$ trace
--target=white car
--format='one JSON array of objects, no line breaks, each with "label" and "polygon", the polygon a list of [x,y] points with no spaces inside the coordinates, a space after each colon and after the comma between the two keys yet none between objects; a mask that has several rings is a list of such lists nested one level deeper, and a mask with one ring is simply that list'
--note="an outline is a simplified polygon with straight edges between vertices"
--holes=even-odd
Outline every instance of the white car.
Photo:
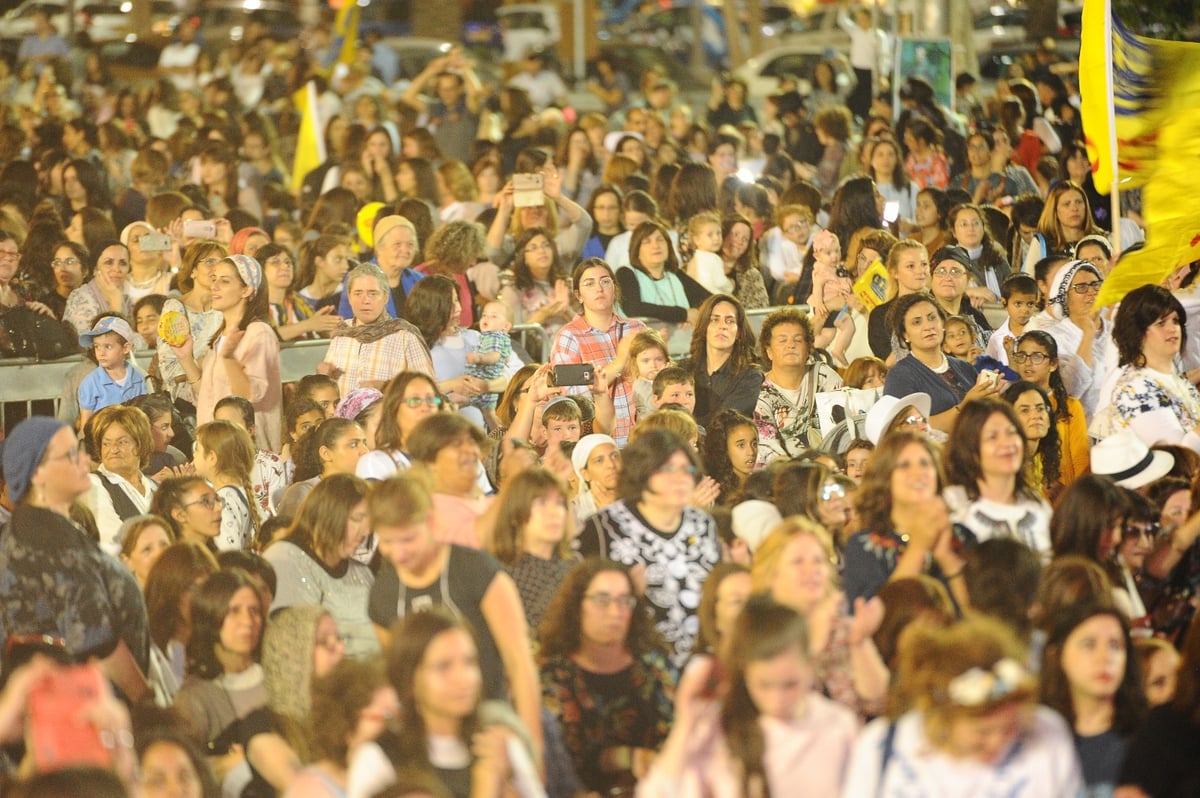
[{"label": "white car", "polygon": [[530,49],[552,49],[561,39],[561,22],[556,4],[548,3],[521,3],[501,6],[494,10],[501,26],[503,47],[503,62],[521,61]]},{"label": "white car", "polygon": [[[134,34],[130,27],[132,0],[100,0],[96,3],[77,0],[75,4],[75,33],[86,31],[94,42],[99,43],[129,39]],[[26,0],[0,18],[0,39],[20,40],[34,33],[34,13],[41,7],[50,12],[50,20],[60,35],[65,37],[68,32],[68,21],[66,11],[66,0]],[[153,0],[151,7],[152,23],[161,18],[168,18],[178,10],[170,0]]]},{"label": "white car", "polygon": [[[794,75],[801,79],[800,93],[807,95],[816,63],[827,57],[828,45],[805,43],[786,43],[769,49],[751,58],[733,70],[733,74],[747,83],[749,97],[754,104],[761,103],[764,98],[777,92],[780,75]],[[843,55],[848,47],[848,43],[841,48]]]}]

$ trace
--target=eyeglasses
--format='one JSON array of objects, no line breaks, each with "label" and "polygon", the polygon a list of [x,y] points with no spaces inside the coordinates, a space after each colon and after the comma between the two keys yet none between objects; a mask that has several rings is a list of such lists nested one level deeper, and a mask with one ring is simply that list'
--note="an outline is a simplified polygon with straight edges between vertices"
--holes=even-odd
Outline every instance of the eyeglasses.
[{"label": "eyeglasses", "polygon": [[101,440],[101,450],[131,449],[136,447],[136,443],[131,439],[126,437],[114,440]]},{"label": "eyeglasses", "polygon": [[785,233],[796,233],[811,229],[811,223],[805,222],[797,222],[783,229]]},{"label": "eyeglasses", "polygon": [[1126,538],[1140,538],[1153,539],[1161,532],[1161,525],[1156,522],[1128,522],[1123,525],[1123,536]]},{"label": "eyeglasses", "polygon": [[1050,359],[1049,355],[1039,352],[1032,353],[1024,352],[1017,352],[1012,355],[1013,362],[1017,364],[1023,364],[1030,361],[1033,365],[1041,365]]},{"label": "eyeglasses", "polygon": [[607,610],[615,604],[622,610],[630,611],[636,607],[638,601],[636,597],[628,594],[615,596],[607,593],[602,592],[593,594],[586,594],[584,598],[592,602],[601,610]]},{"label": "eyeglasses", "polygon": [[195,501],[186,503],[181,506],[185,509],[195,505],[200,505],[206,509],[211,510],[222,505],[222,500],[215,494],[209,494],[202,498]]},{"label": "eyeglasses", "polygon": [[202,265],[210,267],[214,266],[220,262],[221,258],[211,257],[200,259],[197,263],[198,265]]},{"label": "eyeglasses", "polygon": [[580,288],[590,290],[594,289],[598,287],[605,290],[611,289],[614,285],[614,281],[610,278],[602,278],[598,280],[592,279],[581,281]]},{"label": "eyeglasses", "polygon": [[657,469],[654,473],[670,475],[681,473],[693,476],[697,475],[697,468],[690,464],[680,466],[668,463]]},{"label": "eyeglasses", "polygon": [[410,408],[419,408],[422,404],[436,408],[441,407],[443,401],[441,397],[434,396],[432,397],[410,397],[403,399],[404,404]]},{"label": "eyeglasses", "polygon": [[56,258],[51,261],[51,266],[54,268],[67,267],[74,267],[80,265],[80,259],[73,257],[62,259]]},{"label": "eyeglasses", "polygon": [[955,278],[963,277],[966,273],[965,269],[957,268],[953,268],[939,267],[933,271],[934,276],[942,277],[949,276]]},{"label": "eyeglasses", "polygon": [[60,455],[52,456],[46,456],[42,462],[47,463],[59,460],[66,460],[74,464],[78,463],[82,455],[85,453],[81,446],[75,445]]},{"label": "eyeglasses", "polygon": [[927,419],[921,414],[913,414],[903,419],[900,423],[901,426],[917,426],[927,423]]},{"label": "eyeglasses", "polygon": [[822,488],[820,497],[822,501],[830,501],[839,498],[844,498],[846,494],[845,486],[833,481],[825,483]]},{"label": "eyeglasses", "polygon": [[1104,281],[1098,280],[1082,283],[1077,283],[1069,288],[1078,295],[1085,295],[1091,293],[1098,293]]},{"label": "eyeglasses", "polygon": [[0,249],[0,258],[7,259],[19,259],[20,255],[21,254],[19,250],[14,250]]},{"label": "eyeglasses", "polygon": [[324,648],[328,651],[335,651],[341,646],[346,646],[347,640],[344,636],[336,634],[332,634],[321,637],[315,641],[316,645]]}]

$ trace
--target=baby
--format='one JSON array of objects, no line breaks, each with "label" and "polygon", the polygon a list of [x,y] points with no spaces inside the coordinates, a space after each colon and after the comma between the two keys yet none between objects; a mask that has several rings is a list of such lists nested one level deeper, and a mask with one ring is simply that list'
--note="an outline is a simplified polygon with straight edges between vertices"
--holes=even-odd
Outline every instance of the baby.
[{"label": "baby", "polygon": [[845,271],[840,269],[841,248],[837,236],[828,230],[821,230],[813,236],[812,243],[813,266],[812,273],[812,290],[807,302],[816,315],[827,315],[842,308],[846,303],[846,297],[852,292],[852,283]]},{"label": "baby", "polygon": [[[466,374],[487,381],[504,375],[507,363],[512,353],[512,344],[508,332],[512,326],[509,308],[503,302],[493,301],[485,305],[479,321],[480,337],[478,346],[467,354]],[[482,393],[472,398],[471,404],[481,410],[489,429],[496,429],[500,424],[495,412],[499,397],[498,393]]]},{"label": "baby", "polygon": [[725,273],[724,261],[720,253],[723,240],[721,220],[719,215],[711,211],[702,211],[692,216],[688,222],[688,234],[695,251],[686,268],[686,273],[711,293],[733,294],[734,284]]}]

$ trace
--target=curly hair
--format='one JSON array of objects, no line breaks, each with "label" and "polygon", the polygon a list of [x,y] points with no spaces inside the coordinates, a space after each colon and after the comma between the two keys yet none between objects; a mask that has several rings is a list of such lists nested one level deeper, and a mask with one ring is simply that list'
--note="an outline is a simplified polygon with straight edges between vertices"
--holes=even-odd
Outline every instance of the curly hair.
[{"label": "curly hair", "polygon": [[773,365],[766,350],[772,339],[773,333],[776,327],[786,324],[798,325],[803,331],[807,347],[811,356],[815,339],[811,321],[808,315],[797,308],[785,308],[771,312],[763,322],[759,336],[759,341],[763,363],[770,369]]},{"label": "curly hair", "polygon": [[482,259],[486,252],[486,243],[483,226],[477,223],[464,221],[451,221],[438,228],[429,238],[423,251],[428,261],[436,263],[444,271],[455,273],[462,273]]},{"label": "curly hair", "polygon": [[690,355],[693,369],[705,368],[707,364],[707,332],[717,305],[724,303],[731,305],[734,310],[737,330],[731,353],[727,362],[730,373],[739,375],[757,366],[756,359],[756,338],[742,304],[736,297],[728,294],[712,294],[701,304],[690,344]]},{"label": "curly hair", "polygon": [[538,631],[539,648],[538,657],[542,663],[557,656],[568,656],[578,651],[582,645],[581,630],[582,605],[585,595],[594,579],[601,573],[614,572],[622,574],[629,583],[630,592],[638,599],[633,609],[625,639],[625,648],[635,659],[652,651],[664,651],[664,645],[654,625],[653,618],[645,599],[636,588],[627,565],[614,561],[593,557],[582,562],[567,573],[546,612]]},{"label": "curly hair", "polygon": [[[980,497],[980,482],[984,480],[981,461],[982,429],[992,417],[999,415],[1009,422],[1022,443],[1022,464],[1029,455],[1029,444],[1023,433],[1023,426],[1012,405],[995,397],[965,402],[960,408],[944,450],[944,469],[952,485],[962,485],[971,501]],[[1038,499],[1037,491],[1029,482],[1029,473],[1024,467],[1017,471],[1014,497]]]},{"label": "curly hair", "polygon": [[137,408],[123,405],[111,405],[100,410],[91,421],[90,443],[97,455],[102,455],[102,442],[109,429],[115,426],[121,428],[133,439],[139,458],[140,467],[146,467],[154,451],[153,438],[149,419],[145,412]]},{"label": "curly hair", "polygon": [[709,421],[701,452],[706,471],[720,484],[720,504],[731,505],[740,500],[741,484],[729,456],[728,440],[734,431],[743,427],[749,427],[755,434],[755,439],[757,443],[757,433],[753,420],[733,408],[720,409]]},{"label": "curly hair", "polygon": [[896,298],[889,309],[887,316],[888,325],[892,334],[904,350],[911,350],[911,345],[906,336],[906,314],[914,307],[922,303],[928,303],[933,307],[944,324],[947,317],[946,312],[932,295],[923,291]]},{"label": "curly hair", "polygon": [[1129,292],[1120,303],[1113,325],[1112,340],[1117,347],[1119,355],[1119,366],[1132,366],[1139,369],[1147,364],[1143,349],[1143,342],[1149,328],[1160,320],[1174,313],[1180,329],[1180,341],[1187,341],[1186,314],[1181,303],[1171,292],[1159,285],[1144,285]]},{"label": "curly hair", "polygon": [[[617,491],[620,498],[632,506],[640,501],[653,475],[668,462],[675,453],[682,452],[696,470],[694,477],[697,483],[701,477],[700,461],[694,449],[684,438],[667,429],[649,429],[641,432],[635,437],[631,436],[631,440],[622,452],[622,467]],[[662,410],[648,416],[647,421],[659,415]],[[684,413],[685,418],[691,418]]]},{"label": "curly hair", "polygon": [[912,444],[921,446],[932,460],[937,475],[936,490],[939,495],[945,486],[940,454],[928,436],[918,432],[900,429],[889,433],[883,437],[869,459],[854,504],[861,528],[873,530],[884,530],[892,528],[891,514],[892,510],[891,479],[902,452]]},{"label": "curly hair", "polygon": [[[1062,445],[1057,425],[1051,416],[1045,436],[1041,439],[1031,457],[1026,458],[1032,464],[1032,457],[1041,457],[1042,481],[1041,487],[1046,496],[1052,499],[1056,497],[1056,490],[1052,490],[1058,483],[1061,476],[1061,467]],[[1014,407],[1021,396],[1029,392],[1036,392],[1046,406],[1048,415],[1053,413],[1053,406],[1048,394],[1036,384],[1023,380],[1008,385],[1003,394],[1003,399]]]}]

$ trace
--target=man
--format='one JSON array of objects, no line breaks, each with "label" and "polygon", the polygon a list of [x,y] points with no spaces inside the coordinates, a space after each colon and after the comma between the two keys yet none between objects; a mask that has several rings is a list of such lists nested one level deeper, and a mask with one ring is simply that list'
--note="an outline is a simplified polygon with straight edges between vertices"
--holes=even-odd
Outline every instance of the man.
[{"label": "man", "polygon": [[866,120],[870,108],[876,77],[883,72],[887,54],[886,38],[883,33],[873,27],[871,10],[860,6],[854,13],[852,21],[844,5],[839,16],[839,25],[850,35],[850,62],[857,79],[857,85],[847,101],[847,105],[856,116]]},{"label": "man", "polygon": [[[471,146],[476,137],[481,106],[479,81],[469,60],[464,57],[460,49],[456,47],[447,55],[433,60],[412,82],[399,100],[422,115],[421,124],[431,130],[445,159],[470,160]],[[432,79],[437,99],[428,100],[420,93]]]},{"label": "man", "polygon": [[183,20],[176,30],[176,38],[164,47],[160,54],[158,65],[159,73],[168,77],[180,91],[188,91],[197,88],[195,66],[202,48],[196,38],[201,20],[197,17],[193,17]]},{"label": "man", "polygon": [[560,76],[548,67],[546,53],[537,47],[527,52],[522,63],[522,70],[509,81],[508,86],[524,89],[528,93],[533,107],[539,111],[551,105],[565,106],[567,98],[567,89]]}]

